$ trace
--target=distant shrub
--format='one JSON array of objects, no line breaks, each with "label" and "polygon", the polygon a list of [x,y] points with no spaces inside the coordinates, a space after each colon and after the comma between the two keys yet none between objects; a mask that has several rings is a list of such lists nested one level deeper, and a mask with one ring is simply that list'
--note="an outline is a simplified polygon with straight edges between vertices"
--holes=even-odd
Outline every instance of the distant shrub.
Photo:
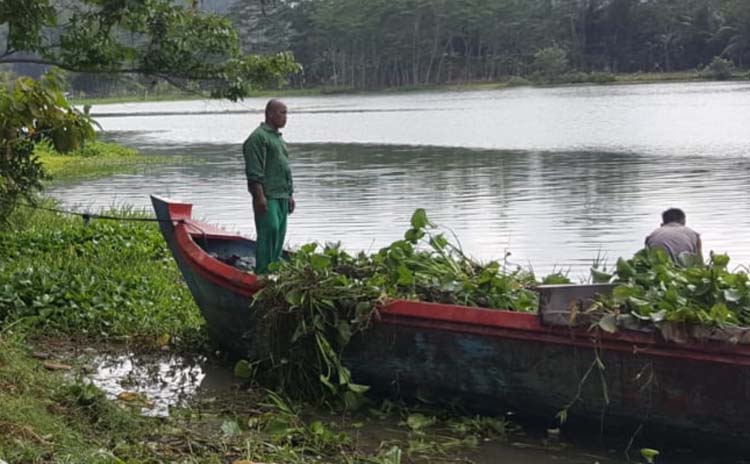
[{"label": "distant shrub", "polygon": [[106,142],[95,140],[88,141],[84,146],[77,150],[65,153],[58,152],[50,141],[43,140],[35,145],[34,150],[34,154],[45,159],[51,156],[60,156],[86,158],[99,157],[124,157],[135,156],[139,153],[131,148],[114,143]]},{"label": "distant shrub", "polygon": [[614,74],[609,72],[590,72],[589,75],[589,81],[593,83],[601,84],[615,82],[616,78]]},{"label": "distant shrub", "polygon": [[531,82],[527,79],[523,77],[519,76],[512,76],[505,82],[510,86],[527,86],[531,84]]},{"label": "distant shrub", "polygon": [[548,79],[547,82],[553,82],[573,84],[581,84],[586,83],[603,84],[613,82],[615,81],[615,74],[604,72],[594,72],[588,73],[580,71],[576,71],[563,74],[553,79]]},{"label": "distant shrub", "polygon": [[589,74],[579,71],[575,71],[577,72],[572,72],[564,74],[557,79],[562,82],[574,84],[585,83],[589,82]]},{"label": "distant shrub", "polygon": [[565,73],[568,67],[568,63],[567,52],[563,49],[556,46],[541,49],[534,54],[534,64],[539,75],[545,80],[549,82],[555,82],[559,80],[561,76]]},{"label": "distant shrub", "polygon": [[731,78],[734,70],[734,65],[732,61],[716,55],[711,62],[703,69],[701,75],[707,78],[719,80],[725,80]]}]

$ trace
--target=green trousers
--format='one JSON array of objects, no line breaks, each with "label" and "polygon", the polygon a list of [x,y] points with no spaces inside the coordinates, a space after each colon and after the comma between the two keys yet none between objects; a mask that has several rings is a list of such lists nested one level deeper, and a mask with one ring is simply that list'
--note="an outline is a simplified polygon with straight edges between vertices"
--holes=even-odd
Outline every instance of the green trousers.
[{"label": "green trousers", "polygon": [[255,214],[255,223],[257,235],[256,246],[256,263],[255,268],[257,274],[264,274],[268,272],[268,265],[272,262],[279,261],[282,257],[287,225],[287,219],[289,208],[289,201],[286,199],[267,199],[268,210],[265,214],[259,215]]}]

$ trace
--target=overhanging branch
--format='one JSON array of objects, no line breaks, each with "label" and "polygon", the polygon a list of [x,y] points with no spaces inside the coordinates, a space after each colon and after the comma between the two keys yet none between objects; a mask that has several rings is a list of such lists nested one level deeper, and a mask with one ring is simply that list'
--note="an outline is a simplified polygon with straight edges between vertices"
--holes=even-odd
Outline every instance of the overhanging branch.
[{"label": "overhanging branch", "polygon": [[55,60],[35,57],[0,56],[0,64],[34,64],[50,66],[54,66],[67,71],[74,72],[94,74],[130,74],[153,75],[161,78],[173,84],[178,84],[176,79],[182,79],[198,81],[206,81],[219,80],[214,72],[208,72],[204,70],[179,70],[155,72],[153,68],[143,68],[139,67],[131,68],[124,67],[104,68],[89,68],[80,66],[76,66]]},{"label": "overhanging branch", "polygon": [[[68,71],[75,72],[81,72],[95,74],[147,74],[148,70],[140,68],[113,68],[109,69],[103,68],[85,68],[72,66],[68,64],[52,60],[41,58],[18,57],[2,55],[0,58],[0,64],[34,64],[51,66],[55,66]],[[14,51],[7,55],[12,55]]]}]

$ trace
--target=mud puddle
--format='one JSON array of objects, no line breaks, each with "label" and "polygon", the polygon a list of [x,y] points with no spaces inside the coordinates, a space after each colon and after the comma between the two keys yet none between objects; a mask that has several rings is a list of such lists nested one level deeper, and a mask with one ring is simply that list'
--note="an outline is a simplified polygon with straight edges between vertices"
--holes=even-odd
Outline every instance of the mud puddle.
[{"label": "mud puddle", "polygon": [[[191,426],[210,431],[225,430],[228,424],[244,424],[236,430],[244,429],[258,418],[275,415],[262,389],[248,389],[232,374],[231,363],[204,355],[181,354],[165,349],[140,349],[133,345],[97,347],[81,347],[59,342],[45,342],[46,350],[34,354],[44,362],[70,369],[68,375],[94,384],[113,400],[139,409],[143,415],[162,417],[184,416],[199,417],[200,423],[191,422]],[[305,424],[322,423],[331,430],[349,437],[353,453],[372,452],[396,446],[404,450],[405,458],[400,462],[458,462],[484,464],[503,462],[526,464],[558,463],[567,464],[616,464],[630,462],[644,462],[638,449],[631,449],[629,462],[621,448],[608,446],[596,437],[580,436],[567,437],[543,428],[514,430],[506,435],[485,435],[478,429],[471,433],[460,432],[461,428],[456,426],[462,419],[437,419],[428,427],[415,426],[412,420],[413,410],[398,411],[387,414],[367,413],[353,417],[313,412],[300,413],[300,417],[293,420],[287,417],[288,423]],[[692,456],[690,450],[670,450],[673,457],[661,456],[657,463],[681,462],[742,463],[741,459],[718,456],[709,459]],[[419,411],[416,415],[430,419],[430,412]]]}]

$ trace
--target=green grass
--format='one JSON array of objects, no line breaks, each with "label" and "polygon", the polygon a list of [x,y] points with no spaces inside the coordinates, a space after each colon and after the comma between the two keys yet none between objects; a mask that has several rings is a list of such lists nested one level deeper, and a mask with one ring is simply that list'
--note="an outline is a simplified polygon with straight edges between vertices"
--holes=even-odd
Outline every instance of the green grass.
[{"label": "green grass", "polygon": [[138,416],[139,407],[130,407],[128,402],[108,400],[101,390],[81,380],[82,365],[74,359],[67,374],[47,371],[42,360],[31,357],[31,348],[24,339],[0,330],[0,460],[10,463],[201,463],[230,463],[241,460],[295,464],[310,463],[375,464],[426,463],[439,461],[470,462],[465,457],[480,443],[489,441],[504,442],[519,429],[501,418],[456,416],[439,410],[424,408],[413,410],[388,402],[351,416],[331,415],[287,400],[276,394],[258,389],[246,389],[197,403],[194,408],[173,409],[170,417],[154,418]]},{"label": "green grass", "polygon": [[707,80],[696,71],[681,71],[679,72],[662,72],[620,74],[615,74],[615,83],[645,83],[668,82],[683,82]]},{"label": "green grass", "polygon": [[45,371],[38,361],[29,356],[24,345],[16,338],[0,332],[0,427],[0,459],[13,463],[81,462],[92,463],[107,463],[116,462],[112,453],[113,443],[120,446],[139,447],[133,439],[146,431],[143,419],[119,408],[104,398],[103,394],[94,388],[80,383],[65,382],[60,376]]},{"label": "green grass", "polygon": [[[108,97],[91,97],[71,98],[70,102],[77,106],[125,103],[144,102],[179,101],[202,100],[211,98],[209,94],[196,92],[194,93],[143,94],[136,94],[112,96]],[[256,90],[251,91],[246,98],[261,97],[286,96],[313,96],[340,93],[348,93],[352,90],[347,88],[328,87],[305,88],[295,88],[273,89]]]},{"label": "green grass", "polygon": [[119,173],[132,173],[141,171],[149,167],[175,161],[174,157],[150,156],[143,156],[137,151],[115,143],[97,141],[88,141],[84,149],[68,154],[61,154],[54,150],[49,143],[44,142],[37,144],[35,151],[53,183],[70,182],[108,176]]}]

